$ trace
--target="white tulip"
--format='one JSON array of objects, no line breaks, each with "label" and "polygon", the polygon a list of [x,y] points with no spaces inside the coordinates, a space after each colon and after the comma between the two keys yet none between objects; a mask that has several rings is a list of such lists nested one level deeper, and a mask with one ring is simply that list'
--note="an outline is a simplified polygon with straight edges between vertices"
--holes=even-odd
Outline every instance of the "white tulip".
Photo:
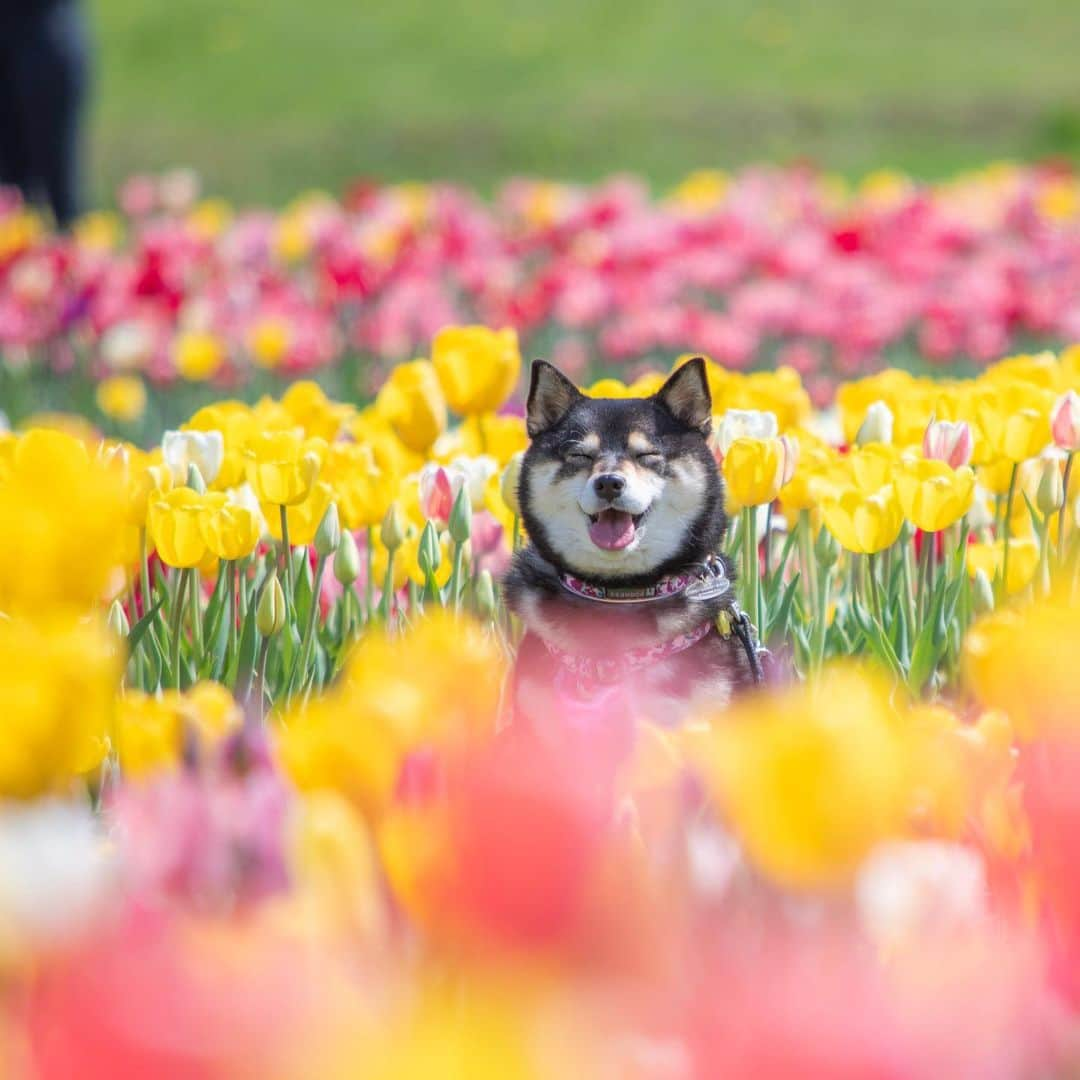
[{"label": "white tulip", "polygon": [[195,465],[206,484],[212,483],[220,471],[224,454],[224,437],[220,431],[189,431],[166,431],[162,439],[163,460],[172,473],[174,483],[181,485],[186,484],[190,465]]},{"label": "white tulip", "polygon": [[775,438],[778,433],[778,422],[774,413],[766,411],[734,409],[730,409],[720,416],[714,427],[713,441],[721,456],[726,454],[735,440],[742,437],[761,439]]}]

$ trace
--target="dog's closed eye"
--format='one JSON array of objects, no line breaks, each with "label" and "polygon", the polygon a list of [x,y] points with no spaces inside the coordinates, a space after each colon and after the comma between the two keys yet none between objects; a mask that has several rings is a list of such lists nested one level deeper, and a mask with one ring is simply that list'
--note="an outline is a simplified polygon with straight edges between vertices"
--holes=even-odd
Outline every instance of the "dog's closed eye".
[{"label": "dog's closed eye", "polygon": [[596,459],[594,454],[579,447],[571,447],[563,450],[563,458],[568,464],[580,465],[590,464]]},{"label": "dog's closed eye", "polygon": [[641,465],[650,468],[656,468],[662,466],[665,460],[663,455],[656,451],[643,451],[635,455],[636,462]]}]

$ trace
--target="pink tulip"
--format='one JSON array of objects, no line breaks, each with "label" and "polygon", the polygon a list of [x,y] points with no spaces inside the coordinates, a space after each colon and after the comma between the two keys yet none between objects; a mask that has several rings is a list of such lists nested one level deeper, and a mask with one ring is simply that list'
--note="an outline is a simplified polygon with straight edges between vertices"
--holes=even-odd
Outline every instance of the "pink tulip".
[{"label": "pink tulip", "polygon": [[945,461],[951,468],[958,468],[968,464],[972,458],[973,445],[971,429],[965,421],[953,422],[932,420],[925,431],[923,441],[923,454],[925,458]]},{"label": "pink tulip", "polygon": [[449,475],[445,469],[441,467],[426,467],[421,473],[419,482],[421,511],[427,520],[446,524],[449,519],[455,496]]},{"label": "pink tulip", "polygon": [[1069,390],[1058,398],[1051,412],[1051,428],[1053,440],[1056,446],[1069,452],[1080,451],[1080,396],[1073,390]]}]

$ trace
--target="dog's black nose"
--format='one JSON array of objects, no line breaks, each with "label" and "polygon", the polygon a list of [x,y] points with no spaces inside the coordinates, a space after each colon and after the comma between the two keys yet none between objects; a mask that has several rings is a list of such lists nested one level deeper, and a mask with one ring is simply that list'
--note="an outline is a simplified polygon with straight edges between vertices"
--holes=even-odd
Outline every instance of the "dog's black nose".
[{"label": "dog's black nose", "polygon": [[594,490],[599,498],[609,501],[613,501],[625,490],[626,482],[624,477],[616,473],[610,473],[597,476],[594,481]]}]

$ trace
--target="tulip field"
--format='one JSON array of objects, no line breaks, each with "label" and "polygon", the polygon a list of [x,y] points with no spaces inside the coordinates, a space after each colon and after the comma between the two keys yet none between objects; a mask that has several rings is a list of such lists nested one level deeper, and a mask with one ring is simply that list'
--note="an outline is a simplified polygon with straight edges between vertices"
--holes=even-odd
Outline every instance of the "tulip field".
[{"label": "tulip field", "polygon": [[[660,197],[628,178],[589,187],[521,179],[488,200],[450,185],[356,186],[342,200],[310,193],[276,213],[204,197],[192,173],[134,177],[113,212],[95,213],[61,236],[11,196],[0,209],[0,718],[0,1074],[18,1079],[245,1077],[1067,1077],[1080,1071],[1080,693],[1080,474],[1080,180],[1064,167],[997,165],[930,186],[884,171],[853,185],[806,168],[697,172]],[[525,536],[519,503],[529,359],[550,359],[594,397],[648,396],[692,356],[704,356],[713,410],[710,446],[724,480],[739,601],[771,653],[766,686],[666,723],[613,713],[535,740],[513,722],[507,689],[522,628],[501,599],[500,580]]]}]

